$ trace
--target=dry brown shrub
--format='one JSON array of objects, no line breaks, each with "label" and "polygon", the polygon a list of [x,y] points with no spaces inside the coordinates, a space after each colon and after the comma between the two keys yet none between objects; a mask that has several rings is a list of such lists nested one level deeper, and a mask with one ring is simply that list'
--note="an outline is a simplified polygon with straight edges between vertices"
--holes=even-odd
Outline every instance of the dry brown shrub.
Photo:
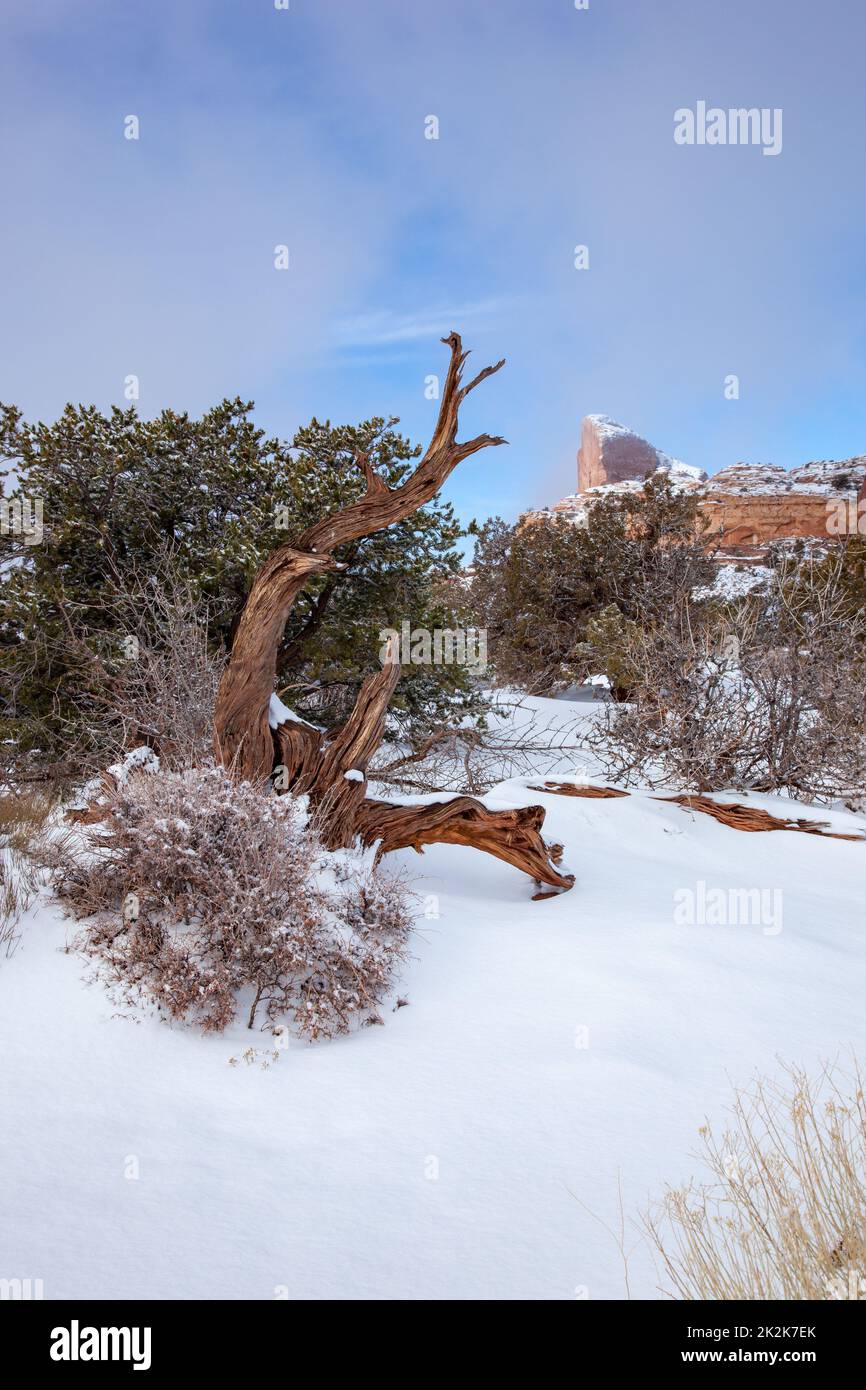
[{"label": "dry brown shrub", "polygon": [[250,1028],[261,1016],[272,1030],[291,1020],[299,1033],[311,1039],[345,1033],[352,1024],[374,1019],[404,957],[411,922],[410,897],[401,881],[378,871],[359,869],[350,858],[326,855],[304,825],[298,803],[232,781],[222,768],[134,773],[108,795],[108,819],[82,829],[85,853],[68,854],[56,877],[57,888],[78,915],[90,918],[77,943],[109,986],[127,1002],[150,1001],[164,1017],[194,1023],[206,1031],[222,1031],[243,1007]]},{"label": "dry brown shrub", "polygon": [[820,574],[811,584],[792,590],[789,576],[780,572],[768,580],[761,595],[720,607],[680,600],[654,626],[636,627],[623,642],[623,654],[633,678],[628,704],[605,706],[596,723],[588,726],[587,744],[607,779],[625,786],[639,784],[704,792],[732,788],[788,795],[810,803],[843,800],[853,808],[861,803],[866,787],[866,609],[853,611],[838,582],[844,557],[838,557],[835,571]]}]

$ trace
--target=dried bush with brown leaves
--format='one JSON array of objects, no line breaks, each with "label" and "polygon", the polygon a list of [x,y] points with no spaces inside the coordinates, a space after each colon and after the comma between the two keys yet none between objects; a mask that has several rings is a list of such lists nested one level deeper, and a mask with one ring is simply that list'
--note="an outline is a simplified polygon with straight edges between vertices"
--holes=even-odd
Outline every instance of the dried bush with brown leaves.
[{"label": "dried bush with brown leaves", "polygon": [[128,582],[116,597],[117,620],[126,627],[127,658],[114,680],[102,689],[105,712],[117,722],[121,749],[145,742],[157,751],[163,768],[191,768],[210,761],[214,704],[225,661],[213,639],[208,608],[190,580],[181,573],[168,554],[155,574]]},{"label": "dried bush with brown leaves", "polygon": [[[132,570],[114,580],[90,606],[91,622],[98,616],[100,625],[88,629],[79,613],[58,600],[59,632],[52,637],[54,658],[62,668],[73,673],[78,698],[74,713],[64,712],[69,692],[58,683],[50,708],[40,713],[16,706],[15,683],[30,679],[30,665],[43,659],[32,643],[15,647],[9,658],[7,710],[18,718],[24,753],[11,741],[0,752],[0,774],[13,784],[54,782],[66,789],[84,776],[95,775],[130,748],[144,743],[158,751],[163,767],[195,767],[210,759],[215,696],[226,660],[211,631],[209,607],[171,549],[166,546],[146,572]],[[62,760],[55,755],[59,743],[63,744]],[[42,749],[56,750],[50,757]]]},{"label": "dried bush with brown leaves", "polygon": [[837,1067],[826,1067],[816,1082],[792,1066],[781,1083],[758,1079],[750,1091],[736,1095],[732,1126],[718,1139],[709,1126],[702,1131],[702,1155],[711,1179],[667,1190],[661,1203],[647,1214],[644,1223],[676,1298],[701,1300],[860,1299],[866,1297],[866,1107],[862,1076],[856,1062],[849,1077]]},{"label": "dried bush with brown leaves", "polygon": [[90,918],[77,944],[96,964],[98,974],[127,1002],[151,1001],[165,1017],[195,1023],[207,1032],[223,1030],[243,1007],[250,1028],[262,1017],[272,1029],[288,1020],[309,1040],[345,1033],[352,1024],[373,1021],[404,957],[412,919],[410,897],[401,881],[376,870],[361,871],[345,858],[325,855],[304,824],[297,803],[233,781],[222,768],[135,773],[108,795],[108,819],[84,830],[86,853],[67,854],[55,878],[58,892],[69,901],[76,915]]},{"label": "dried bush with brown leaves", "polygon": [[841,555],[814,573],[801,566],[796,573],[777,572],[760,595],[720,606],[679,601],[654,627],[632,629],[624,640],[623,655],[632,676],[628,705],[609,705],[588,734],[588,746],[608,779],[705,792],[731,788],[783,793],[811,802],[842,798],[855,808],[866,789],[866,610],[852,608],[841,584],[844,561]]}]

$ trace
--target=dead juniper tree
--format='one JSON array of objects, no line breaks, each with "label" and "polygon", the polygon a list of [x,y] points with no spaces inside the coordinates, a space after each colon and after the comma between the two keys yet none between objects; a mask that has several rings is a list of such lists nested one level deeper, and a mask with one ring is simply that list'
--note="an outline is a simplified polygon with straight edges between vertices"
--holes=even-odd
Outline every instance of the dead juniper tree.
[{"label": "dead juniper tree", "polygon": [[482,370],[464,386],[461,381],[467,356],[457,332],[444,339],[451,355],[436,426],[430,444],[414,470],[398,487],[389,487],[363,454],[357,458],[367,483],[363,497],[308,527],[300,536],[276,549],[260,567],[243,608],[217,698],[214,721],[215,754],[237,779],[260,783],[272,778],[278,791],[307,796],[317,828],[326,848],[379,844],[379,853],[433,843],[463,844],[488,852],[525,871],[539,883],[563,890],[572,887],[573,877],[558,870],[562,847],[546,845],[540,834],[545,812],[539,805],[495,813],[467,795],[423,805],[399,805],[367,797],[367,767],[383,736],[388,705],[402,671],[394,653],[363,685],[353,710],[344,725],[328,734],[285,714],[273,702],[277,653],[291,608],[310,576],[338,570],[334,549],[369,535],[409,516],[435,496],[457,464],[484,448],[504,444],[503,438],[482,434],[461,443],[457,438],[459,406],[473,389],[503,366],[503,360]]}]

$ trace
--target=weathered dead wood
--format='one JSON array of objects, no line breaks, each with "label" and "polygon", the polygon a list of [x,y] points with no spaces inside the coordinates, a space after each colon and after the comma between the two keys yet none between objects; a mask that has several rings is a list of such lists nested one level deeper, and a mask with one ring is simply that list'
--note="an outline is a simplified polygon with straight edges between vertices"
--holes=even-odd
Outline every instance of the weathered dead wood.
[{"label": "weathered dead wood", "polygon": [[215,752],[241,778],[256,780],[270,776],[272,748],[267,710],[275,681],[277,652],[293,602],[311,574],[340,569],[332,554],[336,548],[373,533],[407,517],[433,498],[458,463],[484,448],[505,443],[501,437],[482,434],[462,443],[457,440],[459,405],[479,383],[502,368],[503,360],[482,370],[466,385],[461,384],[466,357],[459,334],[453,332],[444,342],[450,347],[451,355],[434,434],[424,455],[408,478],[396,488],[390,488],[363,455],[358,460],[368,485],[362,498],[313,524],[296,540],[278,547],[259,569],[237,626],[230,660],[219,689],[215,713]]},{"label": "weathered dead wood", "polygon": [[822,822],[801,818],[779,818],[761,808],[740,803],[717,802],[710,798],[697,795],[680,794],[675,796],[653,798],[662,801],[671,802],[692,810],[707,814],[719,822],[735,829],[747,832],[763,832],[779,830],[797,831],[829,838],[852,841],[863,841],[866,836],[833,832],[827,829],[829,822]]},{"label": "weathered dead wood", "polygon": [[540,835],[545,810],[539,805],[494,812],[473,797],[459,796],[447,801],[403,806],[371,799],[362,801],[356,817],[356,832],[364,845],[379,844],[379,855],[401,848],[412,848],[421,854],[425,844],[444,843],[467,846],[482,850],[511,864],[529,874],[537,881],[565,891],[573,885],[573,875],[559,872],[555,867],[562,860],[563,846],[546,844]]},{"label": "weathered dead wood", "polygon": [[311,574],[340,571],[332,551],[407,517],[433,498],[458,463],[481,449],[506,442],[500,437],[482,434],[462,443],[457,440],[459,406],[476,385],[502,368],[502,361],[483,369],[466,386],[461,383],[466,354],[458,333],[444,339],[451,355],[434,434],[417,468],[396,488],[389,487],[363,454],[357,459],[367,484],[362,498],[312,525],[297,539],[278,548],[259,569],[237,625],[230,660],[219,688],[214,719],[214,746],[218,757],[236,778],[262,782],[271,776],[278,791],[309,796],[312,816],[325,846],[334,849],[359,839],[368,846],[378,842],[380,855],[395,849],[435,843],[467,844],[497,856],[560,891],[572,887],[573,877],[557,870],[562,847],[547,847],[540,834],[545,811],[539,806],[494,813],[472,798],[462,797],[429,805],[403,806],[366,799],[366,769],[382,738],[389,701],[401,674],[395,652],[362,686],[352,714],[340,729],[328,735],[297,719],[287,719],[273,729],[268,715],[275,682],[277,655],[292,604]]},{"label": "weathered dead wood", "polygon": [[389,702],[402,671],[395,652],[391,650],[380,671],[365,679],[350,718],[329,736],[298,721],[285,721],[272,734],[276,750],[275,785],[279,791],[309,796],[311,814],[327,849],[350,843],[355,836],[355,815],[366,794],[366,773],[369,760],[381,741]]},{"label": "weathered dead wood", "polygon": [[630,795],[627,791],[606,787],[600,787],[587,784],[581,785],[573,783],[554,782],[550,781],[539,785],[530,785],[527,789],[560,795],[598,799],[604,799],[624,797]]},{"label": "weathered dead wood", "polygon": [[[655,800],[673,803],[709,815],[723,825],[745,832],[765,832],[777,830],[795,831],[848,841],[860,841],[866,839],[864,835],[833,832],[827,829],[829,823],[800,818],[779,818],[760,808],[741,803],[718,802],[709,797],[684,793],[665,797],[654,797]],[[627,791],[611,788],[550,781],[527,789],[569,796],[603,799],[624,797],[630,795]]]}]

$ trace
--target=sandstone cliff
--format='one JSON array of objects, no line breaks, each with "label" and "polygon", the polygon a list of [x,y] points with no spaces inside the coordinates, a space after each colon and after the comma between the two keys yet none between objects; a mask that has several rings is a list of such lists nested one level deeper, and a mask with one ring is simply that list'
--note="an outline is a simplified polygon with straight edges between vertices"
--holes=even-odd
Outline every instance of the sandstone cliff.
[{"label": "sandstone cliff", "polygon": [[855,501],[866,483],[866,456],[841,461],[812,462],[787,471],[777,465],[738,463],[712,476],[705,487],[701,509],[711,522],[714,533],[721,533],[725,547],[759,547],[773,540],[785,538],[825,538],[829,536],[828,522],[834,502]]},{"label": "sandstone cliff", "polygon": [[643,479],[648,472],[664,471],[695,481],[704,479],[707,475],[700,470],[690,467],[660,451],[636,433],[605,415],[588,415],[582,422],[581,443],[578,453],[578,494],[598,486],[630,480]]},{"label": "sandstone cliff", "polygon": [[666,472],[676,490],[698,493],[702,512],[709,520],[713,539],[720,542],[722,550],[758,557],[769,542],[789,538],[825,539],[838,534],[827,521],[840,502],[849,505],[852,519],[856,518],[857,499],[866,502],[866,454],[841,461],[811,462],[787,471],[778,465],[736,463],[711,476],[672,458],[606,415],[589,415],[583,420],[578,458],[578,491],[547,510],[582,524],[594,499],[639,490],[647,473]]}]

